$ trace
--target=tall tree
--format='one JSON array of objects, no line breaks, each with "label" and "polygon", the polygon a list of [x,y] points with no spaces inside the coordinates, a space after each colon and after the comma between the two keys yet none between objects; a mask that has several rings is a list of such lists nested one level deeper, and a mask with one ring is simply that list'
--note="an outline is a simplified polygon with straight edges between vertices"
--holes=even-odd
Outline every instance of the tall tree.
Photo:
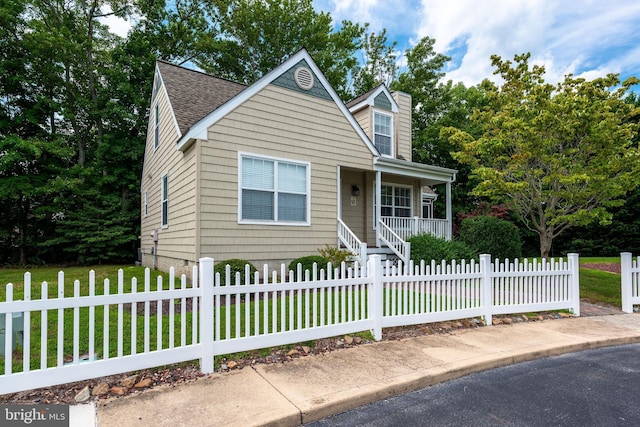
[{"label": "tall tree", "polygon": [[355,64],[351,71],[352,87],[352,95],[356,96],[365,93],[381,84],[390,86],[395,79],[398,71],[397,60],[397,55],[395,51],[396,41],[389,42],[385,28],[377,34],[374,32],[368,32],[369,25],[366,24],[359,50],[361,57],[357,64]]},{"label": "tall tree", "polygon": [[353,55],[358,46],[364,28],[345,20],[338,29],[334,28],[330,13],[315,11],[311,0],[230,0],[209,4],[209,13],[217,19],[219,34],[204,45],[201,54],[194,58],[194,63],[207,72],[222,77],[246,84],[252,83],[274,68],[303,47],[309,51],[334,87],[340,94],[344,93],[346,86],[346,72],[356,64]]},{"label": "tall tree", "polygon": [[515,62],[504,61],[498,56],[492,56],[492,62],[504,82],[501,87],[495,87],[488,92],[490,106],[476,113],[473,120],[482,125],[482,135],[478,138],[454,127],[448,130],[450,140],[458,149],[453,158],[472,167],[472,175],[479,183],[474,190],[474,194],[512,203],[527,227],[539,235],[541,257],[547,257],[554,239],[572,226],[609,222],[612,215],[610,209],[621,205],[627,192],[635,188],[640,170],[638,146],[633,141],[639,127],[628,119],[638,113],[638,108],[624,101],[625,93],[639,80],[632,78],[621,84],[616,74],[589,81],[569,75],[555,86],[544,81],[544,66],[529,66],[529,54],[515,56]]}]

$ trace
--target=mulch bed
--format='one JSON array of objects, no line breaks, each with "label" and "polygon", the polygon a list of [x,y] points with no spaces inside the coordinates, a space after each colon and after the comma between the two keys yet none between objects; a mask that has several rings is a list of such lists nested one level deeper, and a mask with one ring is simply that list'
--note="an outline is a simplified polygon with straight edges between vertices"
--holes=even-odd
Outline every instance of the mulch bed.
[{"label": "mulch bed", "polygon": [[[123,381],[130,377],[131,373],[121,374],[10,394],[0,395],[0,403],[29,404],[74,404],[76,395],[87,386],[91,390],[102,384],[109,385],[109,392],[96,396],[91,396],[90,399],[99,400],[120,396]],[[267,364],[284,363],[296,358],[338,350],[364,344],[369,341],[358,337],[343,336],[316,340],[313,347],[301,346],[294,346],[275,348],[265,356],[256,351],[245,353],[243,357],[226,359],[221,360],[223,367],[217,371],[225,371],[247,367],[257,364]],[[204,375],[199,370],[197,364],[184,363],[166,367],[136,371],[136,383],[146,379],[149,386],[144,388],[128,387],[123,394],[140,393],[146,389],[163,385],[174,387],[186,383],[191,382]],[[483,323],[475,319],[461,319],[463,320],[390,328],[385,328],[382,340],[398,340],[418,336],[434,334],[448,334],[458,329],[482,327]],[[535,316],[494,316],[495,324],[529,321],[538,321],[563,318],[557,313],[540,313]],[[583,268],[596,269],[613,273],[620,273],[620,263],[599,263],[597,264],[581,264]],[[186,310],[191,310],[188,304]],[[169,310],[163,306],[163,311]]]}]

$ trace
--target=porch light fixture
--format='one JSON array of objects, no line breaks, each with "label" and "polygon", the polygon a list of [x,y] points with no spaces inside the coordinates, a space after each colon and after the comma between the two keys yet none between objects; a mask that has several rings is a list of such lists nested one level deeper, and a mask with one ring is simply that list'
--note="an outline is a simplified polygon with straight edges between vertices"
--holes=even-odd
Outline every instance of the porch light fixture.
[{"label": "porch light fixture", "polygon": [[359,196],[360,194],[360,190],[358,186],[356,185],[352,185],[352,196]]}]

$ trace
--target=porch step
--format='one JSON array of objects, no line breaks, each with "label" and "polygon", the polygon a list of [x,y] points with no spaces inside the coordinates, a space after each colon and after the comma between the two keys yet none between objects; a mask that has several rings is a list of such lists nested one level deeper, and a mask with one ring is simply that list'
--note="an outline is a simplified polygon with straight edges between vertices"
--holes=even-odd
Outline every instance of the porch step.
[{"label": "porch step", "polygon": [[375,255],[380,255],[383,262],[384,261],[388,260],[396,264],[399,260],[398,256],[389,248],[380,247],[382,248],[368,248],[367,252],[368,256]]}]

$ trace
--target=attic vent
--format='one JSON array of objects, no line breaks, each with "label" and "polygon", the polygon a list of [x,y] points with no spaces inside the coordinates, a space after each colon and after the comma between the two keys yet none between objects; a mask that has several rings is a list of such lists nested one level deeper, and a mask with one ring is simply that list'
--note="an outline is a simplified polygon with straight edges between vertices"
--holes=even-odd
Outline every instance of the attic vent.
[{"label": "attic vent", "polygon": [[304,67],[300,67],[295,70],[294,76],[296,84],[303,90],[308,90],[312,88],[314,84],[314,78],[312,72],[308,68]]}]

